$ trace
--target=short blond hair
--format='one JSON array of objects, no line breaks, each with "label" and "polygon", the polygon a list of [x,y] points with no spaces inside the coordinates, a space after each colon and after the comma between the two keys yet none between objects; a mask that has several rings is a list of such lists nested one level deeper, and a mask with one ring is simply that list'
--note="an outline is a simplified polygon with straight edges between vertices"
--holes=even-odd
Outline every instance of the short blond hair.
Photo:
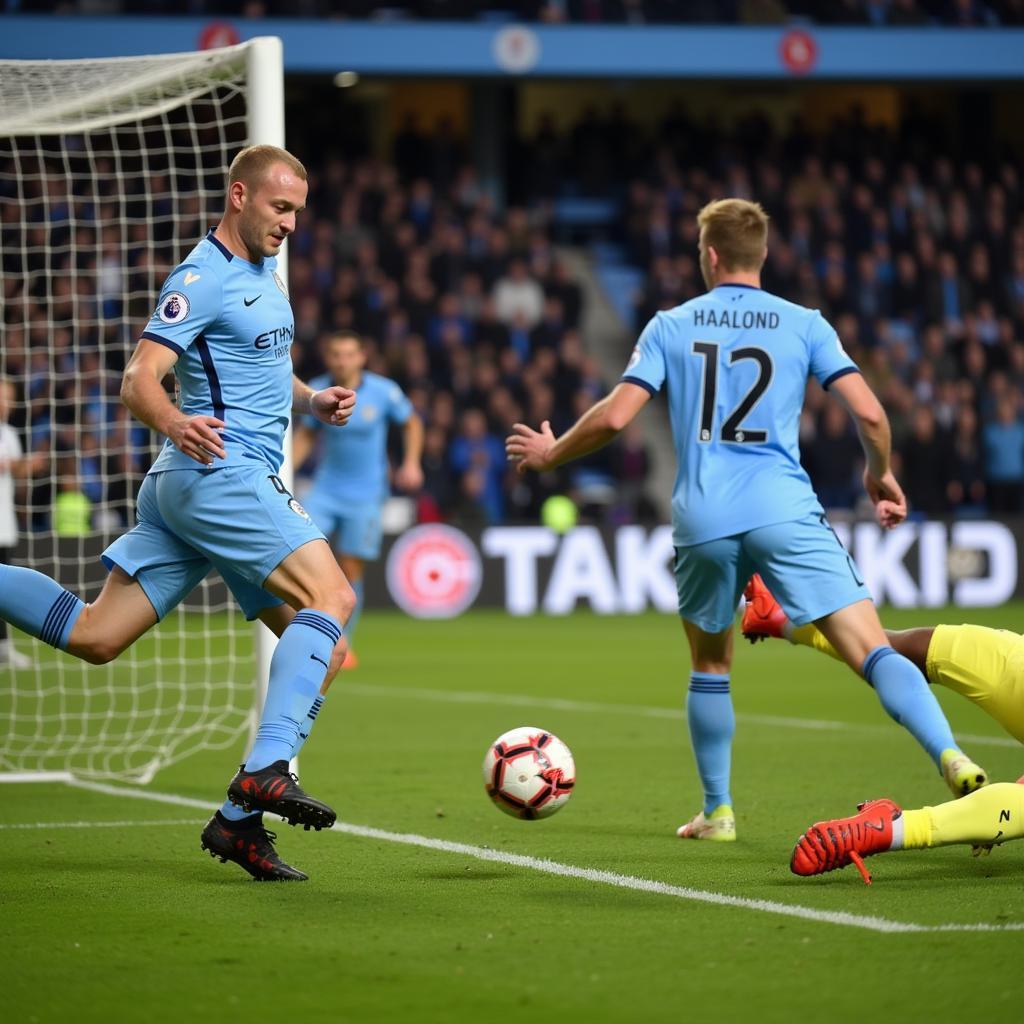
[{"label": "short blond hair", "polygon": [[729,272],[760,270],[765,258],[769,217],[759,203],[737,198],[729,198],[710,202],[701,209],[697,218],[704,250],[712,246],[716,251],[722,268]]},{"label": "short blond hair", "polygon": [[256,188],[263,182],[270,167],[277,163],[282,163],[294,174],[303,181],[308,181],[307,172],[303,164],[289,152],[277,146],[259,144],[244,148],[234,158],[228,171],[228,186],[237,182],[242,182],[251,188]]}]

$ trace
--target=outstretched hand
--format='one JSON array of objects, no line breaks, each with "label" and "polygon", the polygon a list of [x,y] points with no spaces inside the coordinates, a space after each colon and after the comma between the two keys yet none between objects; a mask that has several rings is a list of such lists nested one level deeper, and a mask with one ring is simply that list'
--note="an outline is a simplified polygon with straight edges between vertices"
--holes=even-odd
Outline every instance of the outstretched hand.
[{"label": "outstretched hand", "polygon": [[891,529],[906,520],[908,512],[907,501],[901,488],[892,473],[888,472],[877,479],[865,469],[864,478],[864,487],[874,506],[877,520],[884,529]]},{"label": "outstretched hand", "polygon": [[333,426],[344,426],[350,418],[356,403],[356,391],[339,386],[332,386],[316,392],[310,396],[309,402],[310,410],[313,416],[320,421]]},{"label": "outstretched hand", "polygon": [[517,473],[524,474],[528,469],[540,472],[550,468],[549,454],[556,440],[548,420],[542,423],[540,432],[520,423],[513,424],[512,434],[506,438],[505,447],[508,460],[516,465]]}]

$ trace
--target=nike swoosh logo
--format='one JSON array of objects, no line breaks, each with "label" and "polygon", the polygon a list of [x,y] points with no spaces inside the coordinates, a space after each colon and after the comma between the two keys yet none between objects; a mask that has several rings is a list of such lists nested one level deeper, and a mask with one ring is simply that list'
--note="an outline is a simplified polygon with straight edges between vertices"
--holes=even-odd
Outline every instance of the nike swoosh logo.
[{"label": "nike swoosh logo", "polygon": [[262,296],[259,295],[254,298],[250,299],[247,298],[243,298],[244,306],[248,307],[255,303]]},{"label": "nike swoosh logo", "polygon": [[200,279],[201,275],[192,273],[193,272],[187,272],[184,279],[184,284],[187,286],[196,281]]},{"label": "nike swoosh logo", "polygon": [[310,659],[316,661],[322,665],[327,669],[329,668],[329,665],[321,659],[315,655],[310,654]]}]

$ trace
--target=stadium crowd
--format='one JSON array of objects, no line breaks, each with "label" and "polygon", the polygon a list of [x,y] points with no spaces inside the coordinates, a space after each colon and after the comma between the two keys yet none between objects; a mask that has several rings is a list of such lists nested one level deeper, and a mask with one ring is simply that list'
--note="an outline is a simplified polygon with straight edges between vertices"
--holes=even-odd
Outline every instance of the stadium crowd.
[{"label": "stadium crowd", "polygon": [[[354,329],[369,340],[369,367],[400,382],[426,426],[424,491],[416,496],[418,517],[484,523],[535,517],[546,495],[568,489],[608,522],[646,520],[655,516],[645,486],[649,455],[640,429],[564,473],[521,479],[509,470],[500,441],[516,420],[564,428],[609,387],[580,333],[583,291],[553,242],[561,184],[618,200],[617,244],[645,274],[634,325],[703,291],[696,254],[696,212],[706,200],[729,194],[759,199],[773,216],[765,286],[827,315],[891,413],[903,481],[917,513],[966,515],[1024,512],[1024,227],[1021,185],[1015,163],[1000,157],[953,162],[934,122],[910,115],[896,132],[868,124],[856,112],[819,137],[797,122],[782,134],[755,115],[728,131],[675,110],[649,133],[618,107],[605,116],[592,111],[566,133],[545,118],[513,154],[509,186],[515,205],[496,208],[449,127],[423,134],[412,121],[394,138],[392,160],[330,158],[311,168],[310,210],[291,242],[290,286],[296,323],[293,357],[300,377],[321,372],[319,341],[331,330]],[[119,371],[172,260],[165,245],[169,217],[123,225],[118,206],[80,204],[72,232],[66,184],[55,170],[46,180],[53,201],[30,204],[27,226],[16,195],[0,195],[0,230],[6,281],[3,372],[15,386],[10,418],[36,463],[57,468],[56,483],[40,471],[30,483],[33,528],[45,527],[59,504],[97,526],[131,522],[131,502],[150,457],[149,436],[118,402]],[[858,446],[847,419],[814,387],[801,426],[805,462],[827,508],[851,509],[860,498]],[[176,227],[183,254],[211,222],[194,201]]]},{"label": "stadium crowd", "polygon": [[1024,0],[755,0],[494,0],[482,3],[471,0],[398,0],[383,4],[368,0],[145,0],[7,0],[2,10],[15,13],[149,14],[262,18],[269,17],[394,20],[413,19],[452,20],[519,20],[529,22],[634,25],[689,23],[770,24],[798,21],[828,25],[901,26],[944,25],[966,27],[989,27],[1024,24]]}]

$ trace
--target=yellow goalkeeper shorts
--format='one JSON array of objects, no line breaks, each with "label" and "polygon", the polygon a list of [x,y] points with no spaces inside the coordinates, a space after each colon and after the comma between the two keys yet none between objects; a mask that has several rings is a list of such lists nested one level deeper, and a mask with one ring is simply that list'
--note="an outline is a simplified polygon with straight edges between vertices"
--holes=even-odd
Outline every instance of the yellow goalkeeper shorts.
[{"label": "yellow goalkeeper shorts", "polygon": [[935,628],[927,653],[927,676],[932,683],[952,689],[974,702],[996,720],[1017,740],[1024,744],[1024,636],[1010,631],[994,629],[977,625],[965,624],[956,626],[940,625]]}]

